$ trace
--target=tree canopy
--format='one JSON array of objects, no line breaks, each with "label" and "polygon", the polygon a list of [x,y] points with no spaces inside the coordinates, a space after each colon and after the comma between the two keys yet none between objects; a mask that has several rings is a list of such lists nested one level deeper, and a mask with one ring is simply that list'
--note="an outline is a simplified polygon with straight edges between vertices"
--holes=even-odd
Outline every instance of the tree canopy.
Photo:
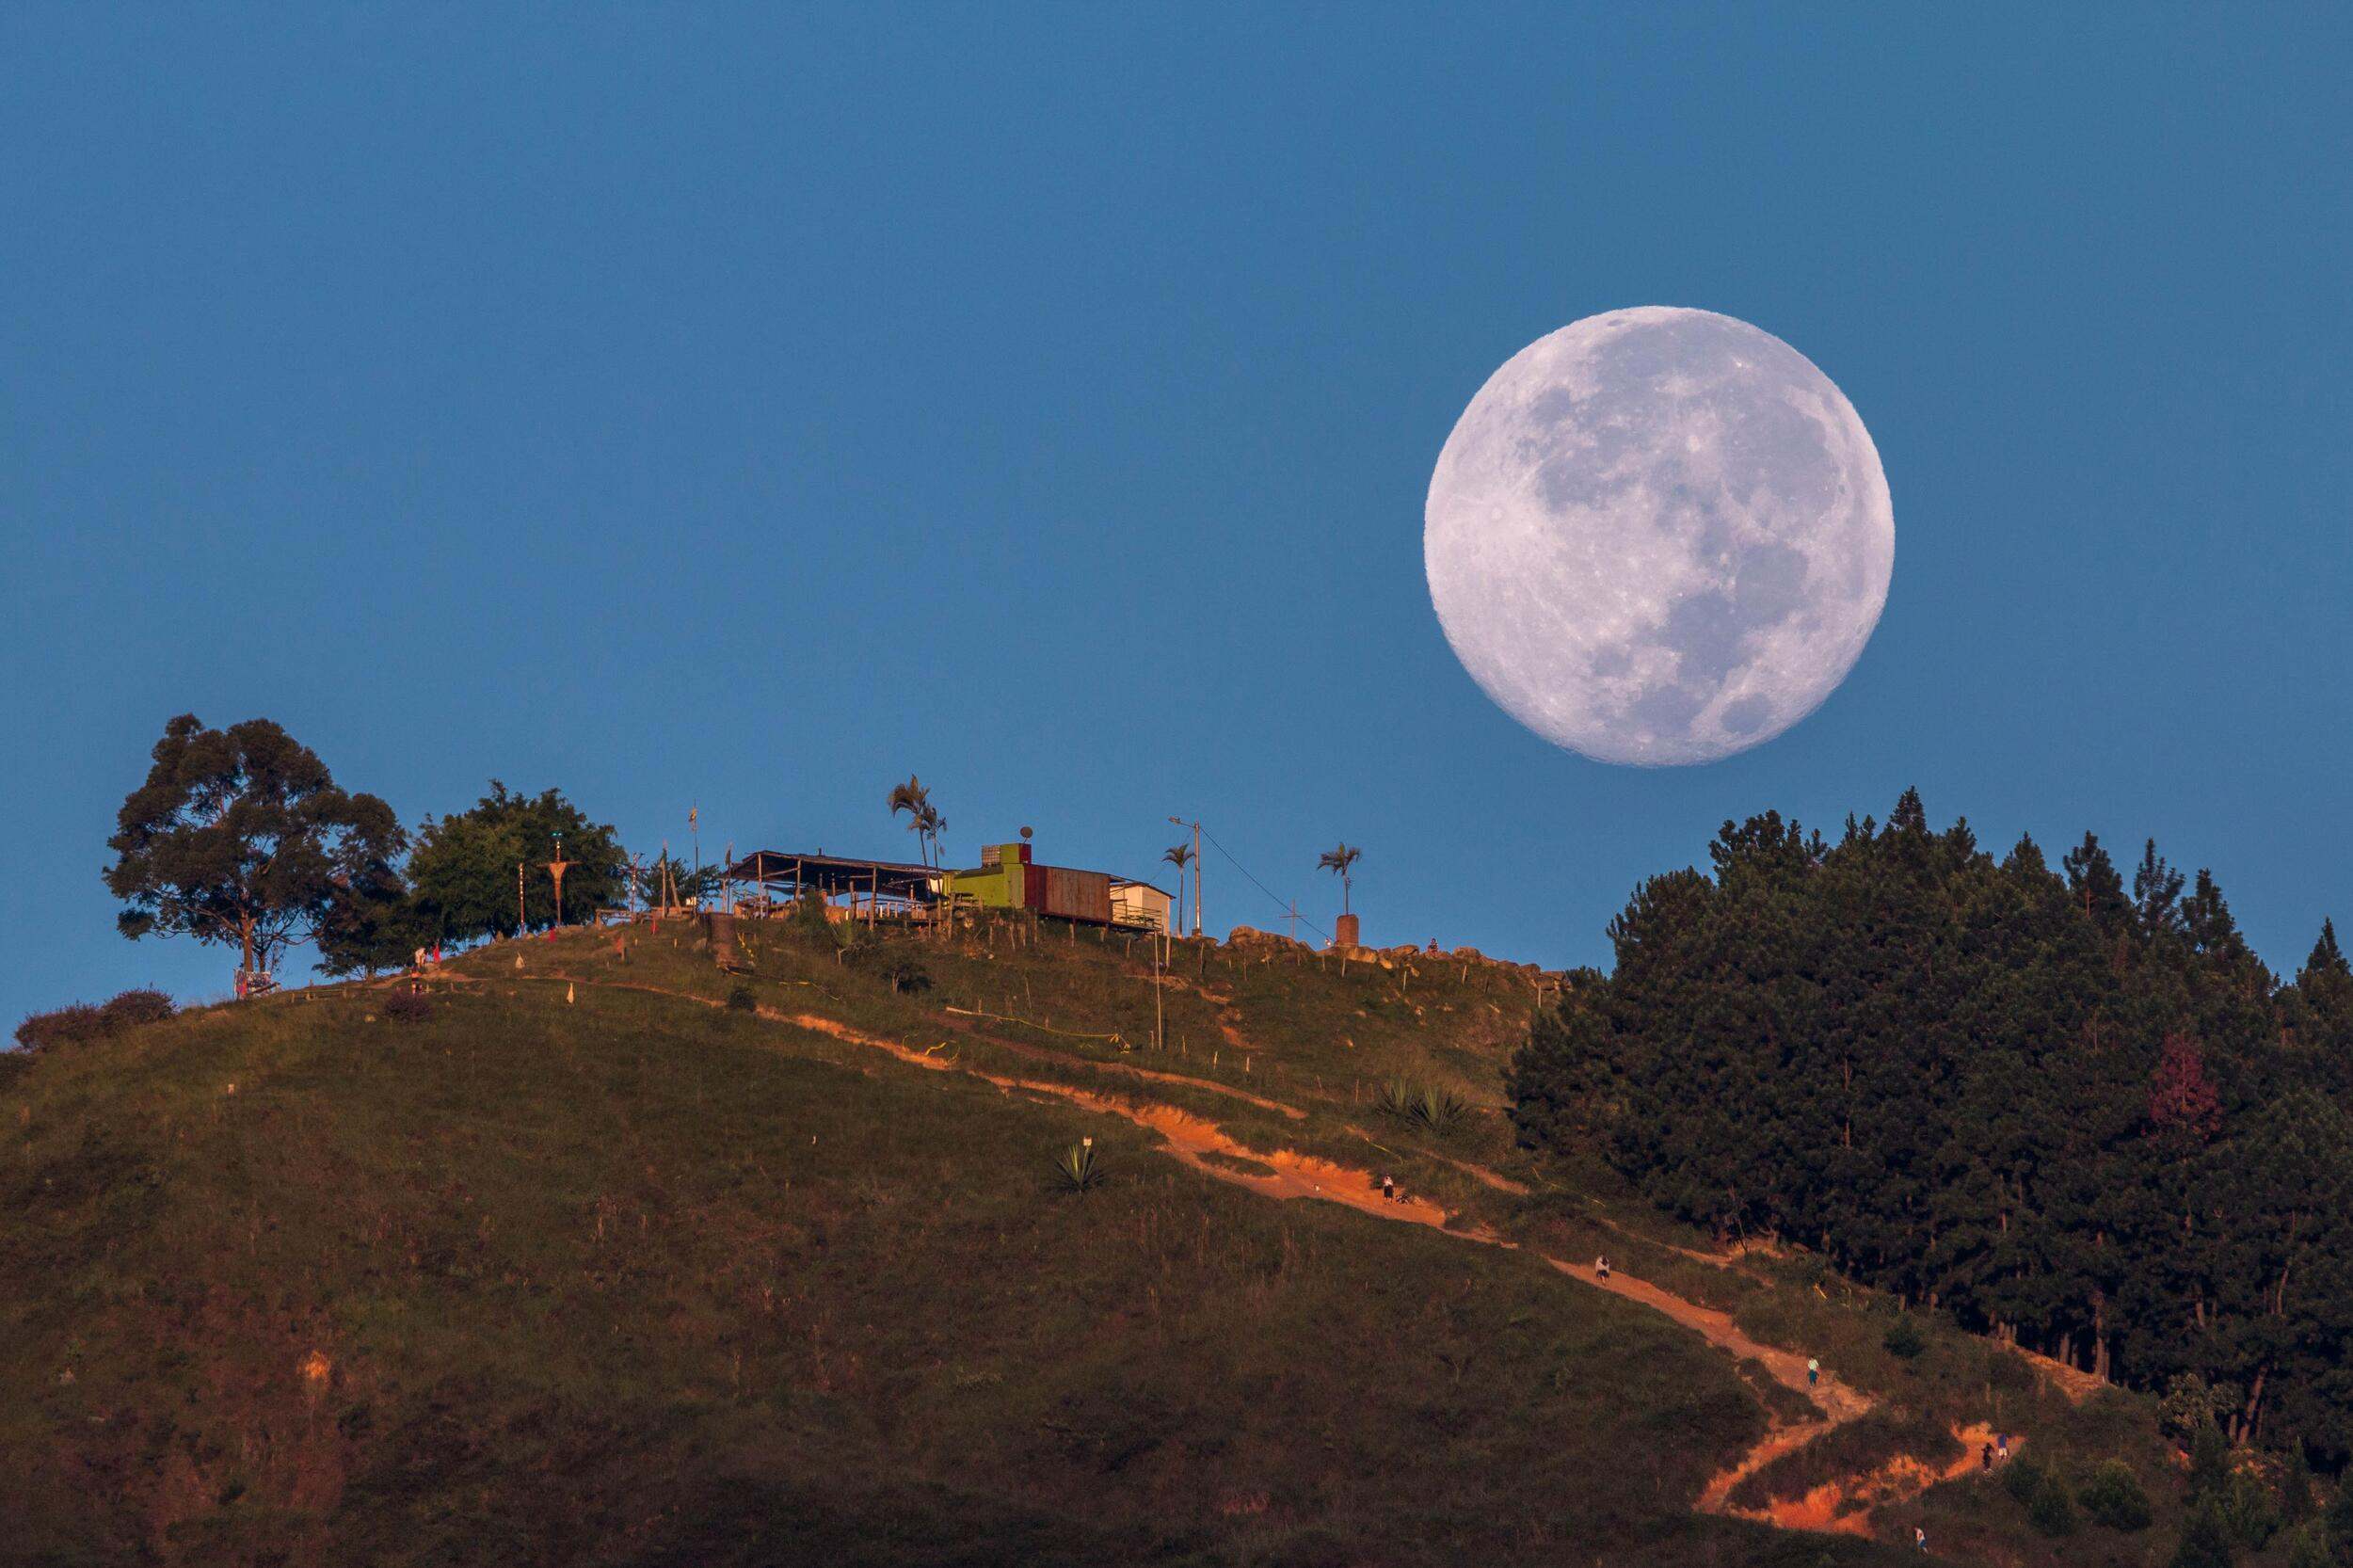
[{"label": "tree canopy", "polygon": [[2031,839],[1996,859],[1961,821],[1936,832],[1910,792],[1884,825],[1851,822],[1834,844],[1770,812],[1721,829],[1707,872],[1674,871],[1643,882],[1610,926],[1615,970],[1573,976],[1559,1005],[1540,1015],[1512,1073],[1515,1116],[1525,1141],[1555,1147],[1589,1142],[1668,1209],[1725,1233],[1769,1233],[1811,1245],[1849,1275],[2101,1374],[2152,1389],[2191,1373],[2220,1388],[2231,1434],[2299,1439],[2339,1463],[2353,1451],[2353,983],[2328,930],[2297,982],[2281,986],[2248,950],[2210,873],[2186,879],[2147,843],[2129,884],[2090,834],[2053,872]]},{"label": "tree canopy", "polygon": [[322,760],[273,721],[254,718],[220,730],[207,728],[192,713],[171,719],[152,750],[149,776],[123,802],[109,846],[117,859],[103,872],[109,890],[125,904],[117,925],[127,937],[176,934],[239,947],[244,968],[265,968],[280,948],[317,936],[341,907],[397,884],[396,861],[406,840],[392,808],[374,795],[348,793],[337,786]]},{"label": "tree canopy", "polygon": [[515,935],[519,929],[518,866],[521,866],[521,929],[545,930],[554,923],[556,910],[553,882],[547,869],[560,834],[563,856],[569,864],[562,888],[566,919],[576,921],[623,898],[629,864],[612,827],[592,822],[554,788],[528,796],[492,779],[489,792],[471,809],[435,821],[429,817],[419,831],[408,868],[419,940],[458,941]]}]

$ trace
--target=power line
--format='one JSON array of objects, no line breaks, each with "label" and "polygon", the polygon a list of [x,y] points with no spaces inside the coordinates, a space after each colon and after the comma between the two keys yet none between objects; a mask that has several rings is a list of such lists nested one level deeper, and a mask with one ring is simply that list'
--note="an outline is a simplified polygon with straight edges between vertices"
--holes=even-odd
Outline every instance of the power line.
[{"label": "power line", "polygon": [[[1286,901],[1273,893],[1205,828],[1202,835],[1239,871],[1255,886],[1289,916],[1295,905],[1295,901]],[[1301,915],[1297,918],[1328,942],[1331,937],[1309,919]]]}]

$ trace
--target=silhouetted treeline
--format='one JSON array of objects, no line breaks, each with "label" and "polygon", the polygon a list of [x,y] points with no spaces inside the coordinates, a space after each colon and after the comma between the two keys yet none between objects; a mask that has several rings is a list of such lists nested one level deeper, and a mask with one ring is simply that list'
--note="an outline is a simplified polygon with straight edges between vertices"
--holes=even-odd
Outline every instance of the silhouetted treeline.
[{"label": "silhouetted treeline", "polygon": [[2029,839],[1996,861],[1961,823],[1931,832],[1916,792],[1906,792],[1886,826],[1851,821],[1834,844],[1770,813],[1724,828],[1711,848],[1713,876],[1685,870],[1648,880],[1611,925],[1615,972],[1584,975],[1558,1010],[1540,1016],[1512,1075],[1519,1128],[1534,1144],[1595,1146],[1666,1208],[1723,1233],[1775,1234],[1815,1248],[1850,1276],[2127,1384],[2204,1394],[2232,1435],[2304,1441],[2317,1459],[2342,1465],[2353,1449],[2353,978],[2328,926],[2294,983],[2281,984],[2248,949],[2209,874],[2187,881],[2148,846],[2129,882],[2091,835],[2053,869]]}]

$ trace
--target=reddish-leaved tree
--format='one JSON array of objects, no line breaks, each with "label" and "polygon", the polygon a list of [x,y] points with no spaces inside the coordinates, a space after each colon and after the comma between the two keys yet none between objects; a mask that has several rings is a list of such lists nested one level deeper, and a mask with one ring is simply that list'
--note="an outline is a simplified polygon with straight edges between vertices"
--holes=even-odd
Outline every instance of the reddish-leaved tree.
[{"label": "reddish-leaved tree", "polygon": [[2184,1032],[2169,1032],[2162,1043],[2160,1060],[2153,1077],[2149,1105],[2149,1116],[2157,1134],[2196,1147],[2204,1144],[2219,1128],[2221,1118],[2220,1097],[2204,1068],[2201,1052],[2195,1039]]}]

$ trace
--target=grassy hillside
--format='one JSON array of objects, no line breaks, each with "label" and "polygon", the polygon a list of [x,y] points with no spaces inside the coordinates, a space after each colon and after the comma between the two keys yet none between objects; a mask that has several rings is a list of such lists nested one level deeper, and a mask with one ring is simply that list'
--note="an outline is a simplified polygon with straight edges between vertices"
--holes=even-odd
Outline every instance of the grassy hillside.
[{"label": "grassy hillside", "polygon": [[[2145,1410],[2112,1392],[2076,1405],[2015,1358],[1928,1323],[1926,1354],[1895,1356],[1881,1304],[1819,1281],[1801,1259],[1719,1258],[1586,1171],[1525,1165],[1503,1129],[1497,1073],[1535,999],[1526,974],[1451,961],[1348,969],[1292,950],[1178,944],[1158,1051],[1145,946],[1048,928],[840,952],[778,922],[731,954],[752,976],[723,975],[691,932],[498,946],[453,966],[422,1022],[392,1018],[385,986],[323,989],[185,1016],[0,1074],[0,1560],[11,1562],[1166,1563],[1799,1563],[1895,1560],[1888,1547],[1692,1512],[1705,1489],[1752,1461],[1726,1507],[1785,1512],[1811,1489],[1903,1459],[1942,1463],[1951,1425],[1994,1417],[2063,1468],[2121,1452],[2151,1477],[2158,1527],[2045,1539],[1992,1482],[1891,1489],[1877,1531],[1908,1542],[1916,1519],[1960,1561],[2162,1561],[2175,1511]],[[1651,1305],[1565,1277],[1541,1255],[1588,1261],[1596,1251],[1769,1357],[1817,1353],[1881,1418],[1758,1464],[1761,1441],[1812,1413],[1764,1358],[1741,1362]],[[1396,1175],[1445,1226],[1236,1185],[1281,1164],[1367,1205],[1372,1171]],[[1484,1107],[1436,1130],[1382,1113],[1380,1085],[1401,1077]],[[1210,1128],[1241,1153],[1176,1161],[1112,1097]],[[1050,1160],[1093,1136],[1112,1179],[1082,1196],[1053,1188]],[[930,984],[902,995],[886,977],[907,958]]]}]

